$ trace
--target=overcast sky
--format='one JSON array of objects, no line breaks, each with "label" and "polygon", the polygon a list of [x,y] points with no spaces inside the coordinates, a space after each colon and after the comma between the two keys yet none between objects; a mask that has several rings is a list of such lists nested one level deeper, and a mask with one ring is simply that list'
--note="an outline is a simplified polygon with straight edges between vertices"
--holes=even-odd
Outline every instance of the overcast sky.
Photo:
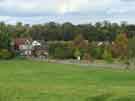
[{"label": "overcast sky", "polygon": [[84,23],[94,22],[99,21],[107,20],[115,22],[126,21],[129,23],[135,23],[135,0],[0,0],[0,21],[5,21],[5,22],[13,24],[19,21],[23,22],[24,23],[34,24],[37,23],[43,23],[51,21],[59,22],[60,23],[67,22],[71,22],[75,24]]}]

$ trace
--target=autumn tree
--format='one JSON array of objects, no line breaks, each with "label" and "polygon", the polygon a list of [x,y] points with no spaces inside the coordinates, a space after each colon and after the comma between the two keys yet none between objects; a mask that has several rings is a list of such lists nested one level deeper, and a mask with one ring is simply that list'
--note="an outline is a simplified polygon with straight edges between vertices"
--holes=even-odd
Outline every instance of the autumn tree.
[{"label": "autumn tree", "polygon": [[[89,43],[88,41],[84,39],[84,37],[80,34],[76,36],[76,37],[73,41],[73,46],[75,49],[75,57],[79,58],[85,54],[87,52]],[[78,55],[78,56],[77,57],[77,55]]]},{"label": "autumn tree", "polygon": [[113,45],[112,48],[113,52],[117,57],[124,58],[127,56],[128,48],[128,39],[125,34],[119,34],[118,36],[117,34],[116,40],[115,40]]}]

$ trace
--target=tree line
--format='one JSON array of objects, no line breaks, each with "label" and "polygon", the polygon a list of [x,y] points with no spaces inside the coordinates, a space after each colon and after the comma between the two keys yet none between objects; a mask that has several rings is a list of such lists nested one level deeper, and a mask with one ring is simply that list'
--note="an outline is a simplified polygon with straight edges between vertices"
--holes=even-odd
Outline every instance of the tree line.
[{"label": "tree line", "polygon": [[[133,24],[128,24],[125,22],[121,22],[120,24],[116,23],[112,23],[108,21],[104,21],[102,22],[98,22],[94,24],[91,23],[87,24],[81,24],[75,25],[69,22],[61,24],[53,22],[51,22],[43,24],[36,24],[32,25],[26,24],[19,22],[14,25],[3,23],[5,22],[0,22],[0,57],[7,58],[4,54],[8,54],[8,56],[12,56],[12,54],[8,52],[11,50],[11,40],[15,38],[26,37],[30,37],[34,40],[55,41],[61,41],[68,42],[72,41],[72,43],[57,43],[51,44],[49,45],[49,49],[50,55],[51,55],[56,58],[66,59],[67,58],[76,58],[77,56],[81,56],[81,58],[88,59],[94,58],[97,59],[106,59],[110,61],[114,58],[124,58],[128,56],[133,57],[135,52],[134,49],[134,40],[135,38],[133,38],[135,35],[135,25]],[[110,42],[110,43],[114,42],[115,43],[108,46],[104,45],[103,45],[99,47],[96,46],[94,42],[101,42],[99,41],[106,42]],[[88,43],[86,41],[87,39]]]},{"label": "tree line", "polygon": [[[51,41],[58,40],[58,41],[60,40],[69,41],[74,39],[76,35],[81,34],[86,40],[91,41],[104,41],[108,40],[112,41],[115,40],[117,34],[122,33],[127,33],[128,37],[132,37],[134,35],[135,31],[135,25],[131,24],[127,24],[126,22],[122,22],[121,24],[116,23],[112,23],[108,21],[104,21],[102,22],[98,22],[94,24],[88,23],[90,24],[83,24],[75,25],[69,22],[61,24],[53,22],[42,24],[28,25],[30,24],[24,24],[20,22],[19,21],[16,25],[6,24],[4,22],[0,22],[0,34],[8,34],[7,36],[10,36],[11,38],[22,37],[32,37],[32,39],[39,40]],[[6,36],[6,35],[4,36],[5,38]]]}]

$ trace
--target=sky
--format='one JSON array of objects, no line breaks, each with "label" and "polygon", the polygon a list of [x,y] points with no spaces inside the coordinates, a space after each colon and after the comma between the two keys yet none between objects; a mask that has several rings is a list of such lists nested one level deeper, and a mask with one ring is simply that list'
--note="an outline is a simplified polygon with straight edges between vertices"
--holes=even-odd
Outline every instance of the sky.
[{"label": "sky", "polygon": [[78,24],[87,23],[91,22],[94,23],[98,21],[102,21],[107,20],[113,22],[117,22],[126,21],[129,23],[134,23],[135,25],[135,0],[0,0],[0,21],[3,21],[7,23],[14,24],[17,22],[21,22],[31,24],[48,23],[46,22],[54,21],[59,23],[70,22],[74,24]]}]

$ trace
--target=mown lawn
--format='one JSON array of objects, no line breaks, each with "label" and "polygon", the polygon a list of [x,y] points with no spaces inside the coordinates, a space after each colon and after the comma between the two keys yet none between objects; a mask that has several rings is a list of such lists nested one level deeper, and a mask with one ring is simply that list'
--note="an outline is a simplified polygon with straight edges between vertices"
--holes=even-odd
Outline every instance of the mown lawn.
[{"label": "mown lawn", "polygon": [[58,64],[54,64],[42,62],[33,61],[19,60],[14,60],[10,61],[0,61],[0,101],[135,101],[135,71],[118,70],[106,69],[101,69],[93,68],[86,66],[70,65]]}]

